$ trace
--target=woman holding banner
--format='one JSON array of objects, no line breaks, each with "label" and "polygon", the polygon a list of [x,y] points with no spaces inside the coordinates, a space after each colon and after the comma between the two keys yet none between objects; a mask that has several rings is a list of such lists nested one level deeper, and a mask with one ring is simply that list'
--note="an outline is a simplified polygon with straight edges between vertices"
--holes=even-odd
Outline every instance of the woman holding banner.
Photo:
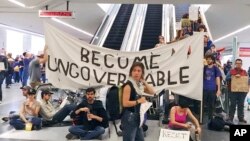
[{"label": "woman holding banner", "polygon": [[[200,137],[201,129],[198,121],[192,113],[190,109],[189,108],[189,104],[186,97],[182,96],[179,96],[179,105],[177,106],[172,107],[170,113],[170,121],[168,126],[170,129],[177,130],[188,130],[190,131],[190,135],[192,139],[192,140],[197,141],[201,140],[200,139]],[[192,120],[192,124],[191,122],[187,122],[187,117],[188,117]],[[195,127],[193,125],[194,123]],[[199,134],[196,134],[197,133]]]},{"label": "woman holding banner", "polygon": [[143,91],[145,91],[145,92],[153,95],[155,92],[153,88],[145,81],[143,77],[145,73],[143,64],[139,62],[135,62],[136,63],[133,63],[131,69],[130,67],[129,76],[130,76],[128,80],[123,86],[123,93],[122,97],[123,111],[122,120],[121,120],[123,128],[123,141],[144,141],[143,131],[141,127],[139,126],[140,124],[140,108],[141,104],[146,102],[146,101],[145,97],[142,97]]}]

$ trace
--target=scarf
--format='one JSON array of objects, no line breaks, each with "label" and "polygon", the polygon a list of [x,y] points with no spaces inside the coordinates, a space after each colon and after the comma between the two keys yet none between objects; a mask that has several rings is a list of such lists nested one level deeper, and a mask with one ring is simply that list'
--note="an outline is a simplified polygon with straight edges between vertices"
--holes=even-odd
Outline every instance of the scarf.
[{"label": "scarf", "polygon": [[137,82],[131,77],[128,78],[128,79],[132,84],[135,89],[136,93],[141,96],[144,95],[144,86],[141,82]]}]

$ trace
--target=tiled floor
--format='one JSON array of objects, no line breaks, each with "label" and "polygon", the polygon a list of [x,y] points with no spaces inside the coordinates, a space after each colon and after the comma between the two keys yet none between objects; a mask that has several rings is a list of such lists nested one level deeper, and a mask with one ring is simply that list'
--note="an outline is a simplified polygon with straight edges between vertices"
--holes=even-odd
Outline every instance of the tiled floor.
[{"label": "tiled floor", "polygon": [[[68,127],[57,127],[43,128],[42,130],[36,131],[17,131],[12,128],[7,124],[9,123],[4,123],[0,120],[0,141],[30,141],[34,140],[38,141],[42,140],[51,141],[55,140],[56,141],[62,141],[66,140],[65,136],[68,132]],[[18,84],[13,84],[10,89],[5,89],[7,88],[3,87],[3,102],[0,106],[0,117],[8,115],[9,111],[13,110],[16,111],[18,110],[21,103],[24,99],[20,90],[20,85]],[[225,131],[221,131],[219,132],[207,130],[206,125],[202,125],[203,131],[202,137],[202,141],[229,141],[229,133]],[[160,129],[157,121],[150,121],[148,122],[149,126],[149,129],[146,136],[145,141],[157,141],[159,137]],[[111,125],[111,137],[103,140],[110,141],[121,141],[122,139],[121,137],[117,137],[116,133],[115,135],[115,131],[112,127]],[[250,112],[246,110],[246,118],[248,121],[249,124],[250,122]]]}]

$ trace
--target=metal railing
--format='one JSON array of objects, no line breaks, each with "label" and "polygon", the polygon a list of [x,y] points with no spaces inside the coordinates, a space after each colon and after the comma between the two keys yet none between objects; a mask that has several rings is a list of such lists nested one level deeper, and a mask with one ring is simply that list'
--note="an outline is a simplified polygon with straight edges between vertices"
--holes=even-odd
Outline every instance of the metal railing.
[{"label": "metal railing", "polygon": [[108,11],[103,19],[103,20],[96,33],[91,42],[91,44],[99,46],[103,46],[104,43],[111,28],[118,13],[121,6],[121,4],[115,4],[113,5],[112,5]]},{"label": "metal railing", "polygon": [[145,20],[147,8],[147,4],[136,4],[132,12],[131,17],[129,22],[128,27],[125,34],[121,48],[122,51],[139,51],[140,44]]}]

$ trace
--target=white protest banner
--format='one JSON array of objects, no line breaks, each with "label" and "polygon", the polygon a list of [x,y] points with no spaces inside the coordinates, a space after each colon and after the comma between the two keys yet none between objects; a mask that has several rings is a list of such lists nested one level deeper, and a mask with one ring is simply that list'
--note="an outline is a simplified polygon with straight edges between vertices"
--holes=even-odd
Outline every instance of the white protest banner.
[{"label": "white protest banner", "polygon": [[159,141],[189,141],[190,135],[190,131],[185,131],[175,130],[165,129],[161,129],[160,134]]},{"label": "white protest banner", "polygon": [[189,9],[189,19],[194,21],[198,20],[199,7],[197,6],[190,6]]},{"label": "white protest banner", "polygon": [[[77,89],[91,86],[96,87],[104,85],[120,85],[126,82],[128,78],[129,70],[133,62],[140,61],[145,65],[145,72],[144,79],[150,84],[159,92],[164,89],[168,89],[178,94],[185,95],[188,97],[199,100],[202,99],[203,75],[203,33],[199,33],[175,43],[164,45],[159,48],[155,48],[137,52],[128,52],[113,50],[107,48],[91,45],[76,38],[62,31],[47,23],[45,23],[45,35],[46,43],[49,47],[48,54],[48,61],[46,65],[46,74],[50,83],[59,88]],[[191,49],[191,54],[188,56],[189,49]]]}]

